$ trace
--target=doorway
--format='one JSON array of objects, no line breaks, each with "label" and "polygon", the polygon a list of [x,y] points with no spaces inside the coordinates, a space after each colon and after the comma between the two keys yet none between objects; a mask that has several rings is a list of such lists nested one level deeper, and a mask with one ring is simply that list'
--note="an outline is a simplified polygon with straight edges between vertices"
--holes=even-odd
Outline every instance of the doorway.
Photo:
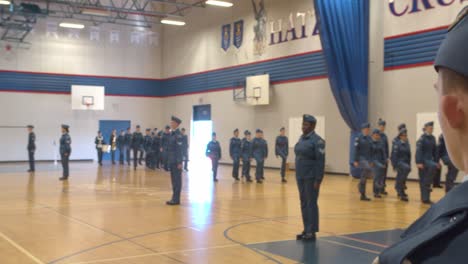
[{"label": "doorway", "polygon": [[[131,121],[127,120],[100,120],[99,123],[99,129],[102,133],[105,141],[109,146],[110,144],[110,137],[113,129],[117,129],[117,137],[123,129],[124,132],[129,127],[131,127]],[[103,158],[103,160],[107,160],[107,161],[111,159],[111,157],[110,153],[104,153]],[[118,148],[115,153],[116,161],[118,161],[119,153],[120,155]]]}]

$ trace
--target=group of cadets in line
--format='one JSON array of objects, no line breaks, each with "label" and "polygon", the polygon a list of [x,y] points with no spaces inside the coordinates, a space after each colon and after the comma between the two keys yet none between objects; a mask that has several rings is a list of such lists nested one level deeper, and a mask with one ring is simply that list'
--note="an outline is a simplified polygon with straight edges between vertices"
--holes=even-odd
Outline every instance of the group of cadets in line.
[{"label": "group of cadets in line", "polygon": [[[371,134],[370,123],[364,123],[361,127],[361,134],[355,138],[355,147],[353,159],[353,165],[361,170],[360,181],[358,187],[362,201],[370,201],[366,194],[366,183],[368,178],[373,178],[373,192],[375,198],[382,198],[382,195],[387,195],[385,182],[389,163],[397,173],[395,184],[395,188],[399,199],[405,202],[409,201],[406,191],[406,182],[411,171],[411,149],[408,140],[406,125],[402,123],[398,128],[398,134],[392,142],[391,156],[389,156],[389,150],[388,139],[385,133],[386,122],[380,119],[378,123],[379,129],[374,129]],[[440,159],[448,168],[448,172],[446,178],[446,192],[450,191],[453,187],[455,183],[458,171],[449,159],[442,134],[439,138],[439,145],[437,145],[435,137],[432,135],[434,123],[429,122],[424,125],[423,133],[417,142],[416,156],[415,157],[418,170],[421,196],[421,201],[426,204],[431,204],[430,195],[432,191],[432,187],[441,188],[440,183],[440,178],[441,168]],[[439,175],[438,181],[433,179]]]}]

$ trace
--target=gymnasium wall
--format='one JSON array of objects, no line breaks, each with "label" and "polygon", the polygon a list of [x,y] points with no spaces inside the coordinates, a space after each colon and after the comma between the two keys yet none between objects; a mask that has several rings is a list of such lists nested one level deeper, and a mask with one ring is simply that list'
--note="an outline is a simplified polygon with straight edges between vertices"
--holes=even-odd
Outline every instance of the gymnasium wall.
[{"label": "gymnasium wall", "polygon": [[[79,33],[79,39],[71,32],[62,28],[51,29],[48,23],[54,21],[41,19],[27,40],[32,45],[0,43],[0,126],[25,126],[30,123],[36,126],[38,150],[35,157],[39,160],[54,160],[54,152],[59,147],[52,145],[55,140],[57,144],[60,136],[60,123],[70,124],[73,143],[73,151],[71,159],[95,159],[94,138],[98,129],[99,120],[132,120],[132,126],[140,124],[144,127],[161,127],[161,99],[155,98],[159,85],[159,78],[161,74],[161,46],[158,39],[159,33],[158,26],[151,32],[139,32],[140,39],[131,41],[132,31],[126,27],[104,25],[100,26],[99,41],[91,40],[89,27]],[[102,85],[106,87],[106,95],[104,111],[71,111],[70,89],[72,84],[93,85]],[[4,151],[0,152],[0,161],[12,161],[27,160],[26,144],[27,138],[26,128],[0,128],[0,143]],[[110,41],[110,30],[119,30],[119,42]]]},{"label": "gymnasium wall", "polygon": [[[191,119],[192,105],[203,104],[211,104],[213,125],[223,148],[223,162],[229,163],[229,140],[235,128],[254,130],[259,127],[263,129],[270,148],[269,158],[266,162],[266,166],[279,167],[281,161],[274,156],[274,143],[280,127],[284,126],[288,129],[301,129],[288,127],[290,118],[301,117],[303,113],[325,116],[327,149],[327,171],[347,173],[348,169],[348,147],[349,130],[342,119],[332,95],[326,76],[326,68],[318,35],[313,35],[315,27],[315,17],[312,11],[312,1],[304,0],[296,1],[266,0],[268,42],[264,54],[260,56],[254,54],[254,30],[255,20],[251,1],[238,1],[232,9],[196,9],[187,18],[188,26],[177,28],[165,27],[163,31],[163,77],[170,78],[163,86],[164,93],[176,93],[177,96],[164,99],[166,119],[174,112],[185,120]],[[272,83],[272,100],[269,106],[249,106],[233,101],[232,87],[242,86],[246,76],[270,72]],[[292,14],[297,31],[297,36],[301,35],[302,18],[295,17],[298,12],[305,13],[306,38],[270,45],[271,22],[276,32],[279,28],[279,20],[282,20],[283,39],[289,27],[289,19]],[[241,47],[237,48],[232,45],[226,52],[221,47],[221,26],[233,22],[244,19],[244,39]],[[294,160],[294,155],[290,154],[290,160]],[[297,142],[290,142],[292,147]],[[278,43],[278,32],[275,38]]]},{"label": "gymnasium wall", "polygon": [[[374,81],[374,85],[370,91],[370,120],[377,120],[380,116],[387,120],[388,134],[391,138],[396,137],[397,127],[400,123],[406,123],[409,131],[409,138],[412,145],[413,155],[413,163],[417,139],[416,135],[420,135],[423,131],[416,131],[417,113],[432,112],[437,112],[437,103],[436,94],[433,86],[437,78],[436,73],[432,65],[438,48],[446,33],[448,25],[452,23],[460,10],[468,4],[467,0],[430,0],[426,1],[418,0],[397,0],[392,3],[384,2],[382,9],[384,21],[382,30],[384,39],[383,48],[384,65]],[[418,178],[415,163],[410,178]]]}]

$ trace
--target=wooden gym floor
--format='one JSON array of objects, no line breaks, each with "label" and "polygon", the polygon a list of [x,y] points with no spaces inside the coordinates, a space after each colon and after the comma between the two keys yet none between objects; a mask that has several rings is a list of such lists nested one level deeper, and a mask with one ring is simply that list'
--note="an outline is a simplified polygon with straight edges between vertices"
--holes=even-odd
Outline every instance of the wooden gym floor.
[{"label": "wooden gym floor", "polygon": [[[294,172],[290,172],[288,184],[281,184],[278,170],[266,170],[266,182],[262,185],[234,182],[230,176],[231,166],[220,166],[220,181],[216,184],[212,183],[209,163],[192,163],[190,172],[184,175],[184,183],[181,207],[171,207],[164,205],[171,195],[169,174],[162,171],[148,171],[141,167],[136,171],[126,166],[105,164],[101,169],[94,163],[71,163],[71,178],[68,183],[58,182],[62,169],[51,164],[38,164],[36,175],[30,175],[25,164],[0,164],[0,263],[83,263],[258,263],[368,263],[388,245],[397,240],[401,230],[427,210],[419,201],[419,189],[416,182],[409,182],[410,203],[397,201],[392,181],[388,182],[390,195],[386,198],[366,203],[360,201],[356,188],[358,181],[345,176],[325,176],[319,200],[321,229],[317,243],[295,242],[295,235],[302,230],[301,217]],[[443,189],[436,189],[433,193],[433,201],[443,196]],[[371,184],[369,180],[367,192],[370,196]]]}]

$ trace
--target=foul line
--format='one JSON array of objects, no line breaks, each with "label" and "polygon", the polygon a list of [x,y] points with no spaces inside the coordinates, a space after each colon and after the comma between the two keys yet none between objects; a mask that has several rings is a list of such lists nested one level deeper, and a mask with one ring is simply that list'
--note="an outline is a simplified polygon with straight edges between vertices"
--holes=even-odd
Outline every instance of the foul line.
[{"label": "foul line", "polygon": [[39,264],[46,264],[34,256],[25,249],[18,244],[16,243],[4,234],[5,233],[0,232],[0,237],[1,237],[25,255],[27,256],[36,263]]}]

